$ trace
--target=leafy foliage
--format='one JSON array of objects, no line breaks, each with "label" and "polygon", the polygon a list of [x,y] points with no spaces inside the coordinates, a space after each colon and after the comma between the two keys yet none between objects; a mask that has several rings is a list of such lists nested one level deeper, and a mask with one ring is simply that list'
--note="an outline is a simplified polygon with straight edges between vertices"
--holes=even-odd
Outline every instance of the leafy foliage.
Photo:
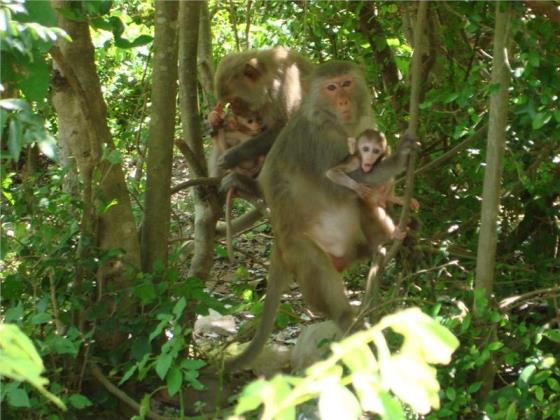
[{"label": "leafy foliage", "polygon": [[[376,326],[353,335],[332,346],[332,355],[327,360],[319,362],[307,369],[305,378],[279,375],[269,380],[257,380],[248,385],[241,394],[234,413],[238,415],[254,410],[263,405],[262,419],[296,419],[296,406],[317,397],[321,419],[358,419],[363,411],[378,414],[381,418],[394,419],[404,419],[404,412],[399,402],[390,395],[389,391],[406,403],[416,412],[426,415],[432,408],[439,408],[438,384],[435,370],[430,364],[449,364],[452,352],[459,346],[458,340],[446,329],[415,307],[383,318]],[[400,348],[392,354],[382,331],[388,328],[403,336],[404,342]],[[377,350],[377,358],[368,345],[373,342]],[[356,396],[345,387],[352,383]]]},{"label": "leafy foliage", "polygon": [[[237,413],[265,404],[267,416],[274,410],[293,417],[301,407],[282,405],[297,392],[306,398],[319,397],[319,410],[325,418],[337,415],[339,406],[348,414],[370,411],[390,416],[416,416],[394,398],[401,397],[420,413],[439,405],[425,417],[555,418],[560,410],[560,369],[558,363],[558,278],[559,205],[560,57],[557,52],[560,29],[553,21],[521,2],[513,3],[512,47],[508,52],[512,78],[500,213],[495,294],[474,313],[474,273],[485,151],[484,136],[468,141],[487,121],[493,31],[493,2],[431,2],[421,110],[419,167],[435,161],[463,142],[467,142],[459,153],[418,176],[415,193],[422,206],[398,259],[386,268],[380,314],[412,303],[431,315],[462,341],[450,364],[435,370],[429,365],[437,361],[439,334],[428,320],[416,328],[397,322],[393,333],[384,330],[389,355],[349,341],[334,347],[332,357],[308,372],[320,382],[289,376],[256,382],[243,392]],[[98,270],[124,252],[120,248],[102,252],[94,240],[83,233],[83,188],[73,168],[57,160],[57,122],[48,101],[50,62],[47,51],[66,34],[56,27],[55,14],[47,1],[5,0],[0,6],[0,42],[2,86],[0,105],[2,210],[0,235],[2,321],[18,326],[34,342],[51,380],[49,388],[71,410],[70,416],[80,417],[78,410],[115,410],[115,399],[99,385],[94,393],[84,385],[84,368],[93,357],[115,384],[140,383],[141,416],[148,412],[154,391],[162,387],[175,397],[185,388],[200,388],[203,361],[190,336],[193,317],[215,307],[223,312],[259,314],[261,291],[254,283],[255,269],[239,269],[233,282],[224,281],[221,271],[216,277],[228,287],[228,296],[210,294],[204,281],[185,275],[189,262],[184,239],[191,239],[194,210],[192,200],[181,193],[173,197],[171,259],[151,274],[127,272],[131,286],[118,296],[116,309],[99,300]],[[407,121],[407,83],[412,47],[410,24],[416,5],[408,2],[209,2],[216,60],[238,49],[287,45],[316,61],[347,59],[361,63],[372,91],[379,126],[391,140]],[[137,222],[142,220],[151,77],[151,40],[154,22],[152,1],[134,0],[117,1],[71,1],[64,16],[90,24],[96,60],[116,149],[103,158],[124,168]],[[54,407],[19,379],[2,386],[2,399],[7,401],[6,416],[52,416]],[[477,371],[491,359],[497,374],[493,389],[485,394]],[[101,350],[93,335],[101,333],[126,337],[109,352]],[[345,274],[354,293],[360,289],[368,269],[363,265]],[[294,321],[293,310],[286,303],[277,323],[280,328]],[[190,177],[179,157],[174,164],[175,181]],[[36,380],[43,371],[34,359],[21,366],[37,373]],[[396,85],[390,86],[388,63],[395,65]],[[252,234],[269,242],[265,224]],[[134,316],[121,310],[125,300],[135,311]],[[363,12],[371,12],[364,28],[359,23]],[[247,256],[255,257],[255,245],[247,245]],[[379,59],[379,53],[389,51],[389,63]],[[370,332],[359,337],[377,344]],[[245,211],[244,204],[236,203],[236,211]],[[35,146],[52,161],[37,155]],[[120,203],[108,202],[106,211]],[[110,288],[102,293],[117,294]]]}]

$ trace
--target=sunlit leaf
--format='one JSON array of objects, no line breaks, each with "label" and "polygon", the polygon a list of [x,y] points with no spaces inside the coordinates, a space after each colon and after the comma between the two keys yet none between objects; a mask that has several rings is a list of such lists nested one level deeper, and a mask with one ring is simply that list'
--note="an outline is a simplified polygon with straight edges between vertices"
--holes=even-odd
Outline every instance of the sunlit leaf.
[{"label": "sunlit leaf", "polygon": [[263,396],[267,394],[267,391],[271,388],[268,382],[264,380],[256,380],[251,383],[244,388],[238,400],[238,402],[235,408],[235,414],[239,415],[256,409],[262,404],[263,400]]},{"label": "sunlit leaf", "polygon": [[345,387],[336,383],[332,383],[323,389],[319,398],[319,412],[322,420],[344,420],[357,419],[361,414],[360,405],[353,394]]},{"label": "sunlit leaf", "polygon": [[382,377],[384,382],[398,398],[408,404],[416,411],[421,414],[427,414],[432,408],[439,408],[439,384],[436,378],[436,370],[428,365],[423,363],[421,359],[411,357],[410,355],[396,355],[389,359],[380,361]]}]

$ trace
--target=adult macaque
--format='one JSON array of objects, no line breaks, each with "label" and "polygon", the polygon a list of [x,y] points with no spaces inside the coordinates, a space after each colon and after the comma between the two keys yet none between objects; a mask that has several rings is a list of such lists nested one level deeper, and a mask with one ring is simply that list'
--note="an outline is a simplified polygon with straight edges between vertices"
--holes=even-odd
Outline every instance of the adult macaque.
[{"label": "adult macaque", "polygon": [[[310,79],[310,90],[301,107],[281,133],[269,153],[259,176],[259,181],[266,201],[271,211],[271,221],[276,241],[272,252],[267,290],[261,322],[254,338],[242,354],[226,363],[226,370],[237,370],[249,363],[261,350],[272,330],[282,293],[294,278],[298,283],[304,298],[313,310],[320,312],[336,323],[341,331],[346,331],[354,322],[354,314],[346,295],[340,271],[361,258],[369,257],[387,238],[367,207],[354,191],[332,182],[325,175],[327,170],[342,161],[348,153],[347,138],[356,136],[366,128],[375,126],[370,108],[370,99],[364,78],[358,67],[348,62],[330,62],[318,66]],[[357,171],[349,175],[374,188],[383,185],[405,169],[409,153],[416,145],[412,139],[406,138],[401,141],[394,154],[379,162],[375,170],[368,173]]]},{"label": "adult macaque", "polygon": [[[261,50],[253,50],[231,54],[223,58],[217,68],[215,78],[216,97],[218,101],[225,104],[230,103],[234,114],[241,115],[257,112],[262,116],[264,125],[266,129],[263,133],[240,145],[229,149],[220,156],[215,156],[219,161],[220,167],[226,169],[238,166],[240,162],[246,161],[256,157],[266,155],[280,131],[290,117],[299,107],[302,99],[307,89],[303,79],[312,71],[312,65],[307,59],[296,53],[281,47],[271,49]],[[216,161],[211,164],[216,165]]]},{"label": "adult macaque", "polygon": [[[350,136],[347,140],[350,154],[339,164],[327,171],[326,175],[331,181],[355,191],[358,195],[368,206],[375,221],[379,223],[384,233],[391,239],[404,239],[406,232],[402,232],[385,210],[387,202],[403,205],[403,198],[394,195],[394,183],[392,179],[380,187],[373,188],[355,181],[348,174],[358,169],[366,173],[371,172],[377,163],[390,154],[390,148],[383,133],[373,129],[366,129],[355,138]],[[413,198],[410,205],[413,210],[417,209],[420,204]]]},{"label": "adult macaque", "polygon": [[[262,132],[263,128],[262,120],[257,113],[247,113],[244,115],[237,115],[232,112],[226,113],[222,104],[218,103],[214,109],[208,116],[208,120],[213,129],[212,132],[212,138],[216,149],[221,153],[250,139]],[[229,258],[232,263],[233,261],[232,230],[231,224],[232,204],[235,193],[235,187],[230,187],[227,192],[226,197],[226,208],[225,212],[226,226],[226,245]],[[249,160],[240,162],[237,167],[231,169],[236,173],[246,177],[253,178],[258,174],[264,161],[264,156],[260,156]]]}]

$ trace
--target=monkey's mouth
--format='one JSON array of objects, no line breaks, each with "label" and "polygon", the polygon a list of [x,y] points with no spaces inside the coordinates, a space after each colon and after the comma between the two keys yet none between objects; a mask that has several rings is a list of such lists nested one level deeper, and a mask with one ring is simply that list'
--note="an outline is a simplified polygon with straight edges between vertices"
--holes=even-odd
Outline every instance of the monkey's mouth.
[{"label": "monkey's mouth", "polygon": [[371,163],[362,163],[361,168],[362,166],[362,171],[365,173],[369,173],[373,168],[373,164]]},{"label": "monkey's mouth", "polygon": [[346,112],[342,112],[341,115],[343,121],[351,121],[352,119],[352,112],[350,111],[344,111]]}]

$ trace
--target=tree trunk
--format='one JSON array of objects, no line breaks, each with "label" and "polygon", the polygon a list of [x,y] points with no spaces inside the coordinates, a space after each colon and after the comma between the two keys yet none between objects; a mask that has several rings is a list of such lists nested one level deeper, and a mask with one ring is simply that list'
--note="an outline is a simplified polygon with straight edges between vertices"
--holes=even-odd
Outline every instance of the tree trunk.
[{"label": "tree trunk", "polygon": [[214,85],[213,81],[214,77],[214,67],[212,49],[212,38],[210,18],[210,13],[208,7],[208,0],[203,0],[200,5],[199,37],[198,42],[198,77],[207,99],[206,104],[208,108],[212,107],[215,101],[214,94]]},{"label": "tree trunk", "polygon": [[[87,22],[70,20],[58,14],[58,25],[72,37],[72,43],[62,39],[50,51],[57,71],[55,75],[53,101],[58,116],[60,139],[74,154],[83,184],[83,195],[84,207],[81,225],[82,237],[80,246],[84,251],[87,236],[93,238],[95,244],[103,251],[121,249],[124,253],[100,266],[97,273],[98,285],[98,299],[107,305],[108,314],[114,313],[118,308],[121,313],[131,313],[132,309],[129,304],[128,293],[119,293],[130,288],[130,275],[125,275],[125,270],[136,269],[140,266],[140,251],[135,222],[123,171],[119,163],[103,158],[101,152],[104,147],[109,154],[115,149],[107,122],[107,109],[103,98],[94,60],[94,50]],[[105,349],[114,348],[123,337],[114,331],[107,334],[98,331],[96,338]],[[57,11],[65,5],[64,1],[52,0],[53,8]],[[79,275],[75,286],[79,292]],[[106,290],[111,290],[112,294],[107,294]],[[109,278],[112,282],[108,288]]]},{"label": "tree trunk", "polygon": [[[497,221],[499,209],[502,169],[502,161],[505,145],[508,104],[509,71],[507,64],[506,50],[508,45],[510,10],[510,4],[498,2],[496,6],[496,14],[493,65],[491,81],[491,85],[497,88],[490,94],[489,111],[489,127],[488,131],[486,165],[484,178],[481,213],[481,223],[477,254],[475,287],[478,291],[482,291],[482,295],[475,295],[475,315],[481,306],[481,296],[488,298],[492,294],[495,275],[495,261],[497,241]],[[479,391],[479,396],[484,397],[492,390],[496,368],[493,360],[490,360],[477,371],[478,380],[482,380],[482,385]],[[482,338],[482,346],[486,345],[496,339],[497,332],[495,323],[486,336]]]},{"label": "tree trunk", "polygon": [[475,288],[484,290],[487,297],[492,293],[495,273],[495,261],[497,238],[497,232],[496,228],[498,215],[502,172],[502,161],[505,145],[508,104],[509,71],[507,67],[505,52],[507,47],[508,37],[509,4],[497,2],[493,64],[491,86],[497,86],[495,91],[491,93],[489,107],[489,127],[488,131],[486,165],[484,177],[483,192],[481,212],[481,224],[478,244]]},{"label": "tree trunk", "polygon": [[147,168],[147,176],[145,198],[145,210],[141,244],[142,256],[142,267],[145,272],[153,272],[154,264],[159,260],[166,267],[168,256],[168,241],[170,222],[170,193],[175,125],[175,116],[177,89],[177,31],[178,3],[174,1],[157,0],[155,6],[155,26],[151,116],[148,141]]},{"label": "tree trunk", "polygon": [[[197,49],[199,32],[200,2],[181,2],[179,12],[180,29],[179,44],[179,61],[181,117],[185,143],[190,157],[189,166],[193,177],[208,177],[208,172],[203,149],[198,105],[197,84]],[[194,190],[195,215],[194,238],[194,253],[188,275],[205,279],[208,275],[213,262],[215,233],[215,228],[220,210],[216,186],[198,186]]]}]

